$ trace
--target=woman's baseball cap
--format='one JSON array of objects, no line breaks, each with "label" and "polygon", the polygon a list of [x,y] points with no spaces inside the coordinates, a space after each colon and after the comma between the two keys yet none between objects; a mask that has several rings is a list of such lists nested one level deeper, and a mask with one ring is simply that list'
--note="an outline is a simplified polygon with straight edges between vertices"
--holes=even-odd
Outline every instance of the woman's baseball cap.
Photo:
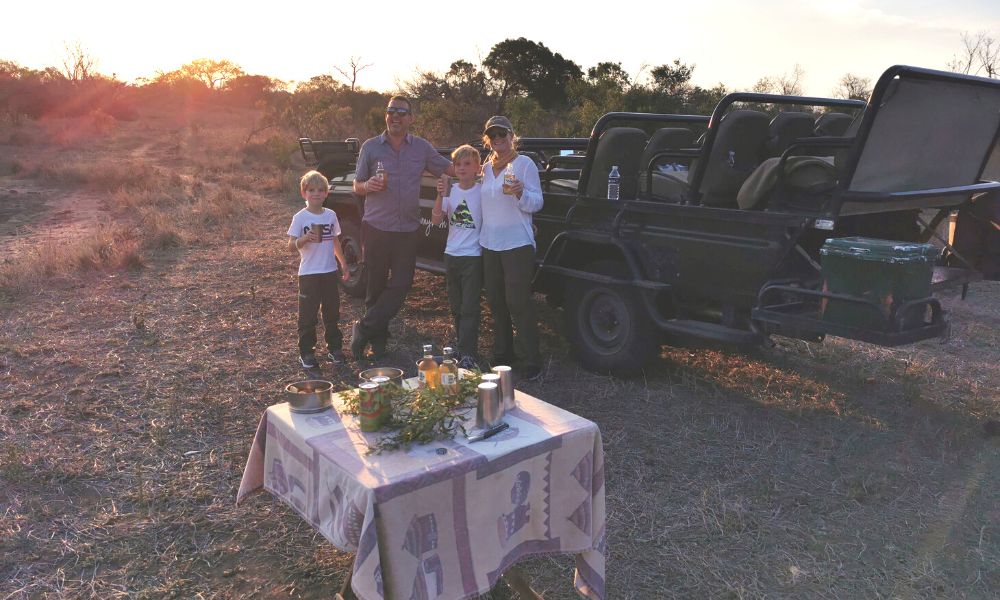
[{"label": "woman's baseball cap", "polygon": [[486,122],[483,132],[485,134],[489,129],[498,127],[512,132],[513,128],[510,121],[506,116],[497,115],[489,118]]}]

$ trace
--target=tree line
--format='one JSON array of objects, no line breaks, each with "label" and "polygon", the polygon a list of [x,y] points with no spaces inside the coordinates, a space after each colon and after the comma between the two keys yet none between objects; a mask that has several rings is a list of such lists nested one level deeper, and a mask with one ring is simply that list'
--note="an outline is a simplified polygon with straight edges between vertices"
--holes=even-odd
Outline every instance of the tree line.
[{"label": "tree line", "polygon": [[[491,114],[507,114],[523,133],[534,136],[585,137],[603,113],[614,111],[690,114],[708,114],[729,90],[723,83],[707,88],[691,83],[696,66],[678,59],[658,65],[646,65],[635,76],[627,73],[620,62],[601,62],[586,69],[540,43],[522,37],[497,43],[479,65],[458,59],[443,72],[424,71],[399,84],[399,92],[413,99],[419,117],[415,128],[424,136],[442,145],[469,140]],[[263,116],[256,130],[277,126],[291,129],[300,136],[319,138],[367,137],[383,129],[382,109],[391,93],[365,89],[357,84],[367,64],[352,56],[348,68],[334,67],[344,81],[325,73],[292,86],[265,75],[248,74],[229,60],[200,59],[129,85],[97,72],[93,61],[79,44],[68,48],[62,67],[31,70],[12,61],[0,60],[0,118],[11,120],[103,112],[117,119],[135,119],[137,104],[153,102],[213,102],[260,108]],[[952,70],[995,77],[1000,71],[1000,45],[989,33],[962,37],[966,50],[948,65]],[[762,76],[749,91],[801,95],[804,70],[796,64],[791,74]],[[872,80],[847,72],[830,95],[836,97],[866,99],[871,92]]]}]

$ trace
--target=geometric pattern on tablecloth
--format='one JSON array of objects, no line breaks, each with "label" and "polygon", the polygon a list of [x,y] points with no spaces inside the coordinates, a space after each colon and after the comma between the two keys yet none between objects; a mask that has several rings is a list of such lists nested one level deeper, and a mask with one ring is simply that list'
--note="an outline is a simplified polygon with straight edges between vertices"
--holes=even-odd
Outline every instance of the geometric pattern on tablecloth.
[{"label": "geometric pattern on tablecloth", "polygon": [[568,520],[575,525],[586,534],[590,536],[592,523],[591,516],[591,499],[589,496],[569,515]]},{"label": "geometric pattern on tablecloth", "polygon": [[589,450],[584,457],[580,461],[571,473],[574,478],[579,482],[583,489],[590,491],[592,487],[593,461],[593,453]]}]

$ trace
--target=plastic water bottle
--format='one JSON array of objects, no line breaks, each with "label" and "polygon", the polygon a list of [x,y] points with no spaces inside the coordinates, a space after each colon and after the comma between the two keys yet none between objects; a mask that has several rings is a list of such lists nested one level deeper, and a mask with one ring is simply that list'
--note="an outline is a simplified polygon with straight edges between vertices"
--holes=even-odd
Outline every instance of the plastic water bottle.
[{"label": "plastic water bottle", "polygon": [[607,199],[613,201],[618,201],[620,198],[620,183],[621,177],[617,165],[612,167],[608,177],[608,186]]}]

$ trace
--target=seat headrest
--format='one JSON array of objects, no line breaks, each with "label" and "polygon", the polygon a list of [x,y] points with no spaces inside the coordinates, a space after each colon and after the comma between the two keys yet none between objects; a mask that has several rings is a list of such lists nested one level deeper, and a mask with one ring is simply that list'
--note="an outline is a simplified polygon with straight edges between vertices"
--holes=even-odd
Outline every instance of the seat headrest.
[{"label": "seat headrest", "polygon": [[679,127],[665,127],[657,130],[653,133],[646,145],[639,163],[639,167],[640,171],[645,170],[655,154],[667,150],[692,147],[694,142],[694,132],[687,128]]},{"label": "seat headrest", "polygon": [[814,131],[815,136],[843,136],[853,119],[850,115],[844,113],[834,112],[823,113],[816,121]]},{"label": "seat headrest", "polygon": [[768,128],[770,136],[765,144],[765,153],[770,156],[777,156],[783,153],[794,140],[805,137],[813,136],[814,123],[812,115],[804,112],[786,111],[777,114],[771,121]]}]

